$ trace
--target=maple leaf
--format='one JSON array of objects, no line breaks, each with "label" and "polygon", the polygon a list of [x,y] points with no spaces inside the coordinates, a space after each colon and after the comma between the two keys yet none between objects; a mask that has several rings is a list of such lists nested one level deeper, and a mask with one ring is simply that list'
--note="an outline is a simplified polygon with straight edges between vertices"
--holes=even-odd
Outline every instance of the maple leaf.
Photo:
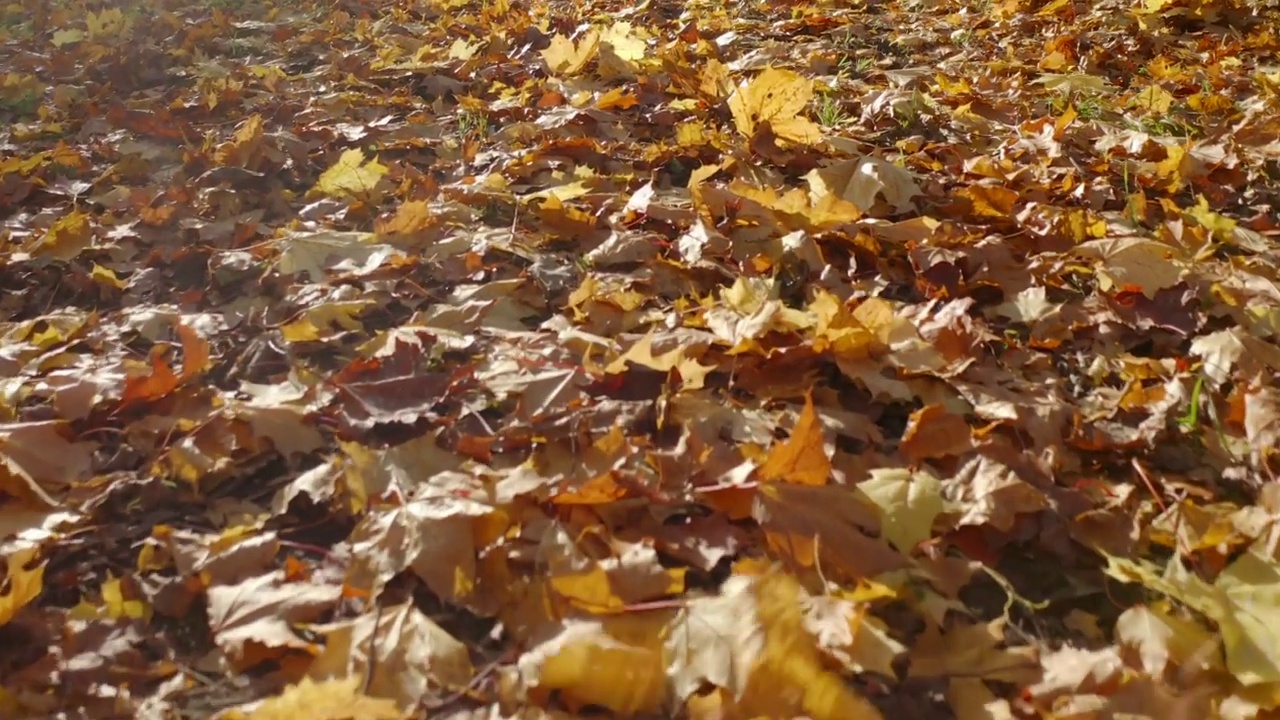
[{"label": "maple leaf", "polygon": [[1032,648],[1005,648],[1003,642],[1004,620],[997,620],[990,623],[974,623],[943,630],[930,626],[918,639],[912,650],[912,662],[908,673],[914,677],[965,675],[1017,683],[1033,683],[1041,678],[1041,668],[1038,655]]},{"label": "maple leaf", "polygon": [[252,577],[231,585],[218,585],[208,588],[209,628],[216,642],[228,659],[239,667],[249,667],[286,650],[312,652],[313,644],[295,634],[292,624],[315,622],[334,607],[341,594],[339,586],[287,581],[282,570]]},{"label": "maple leaf", "polygon": [[391,700],[367,696],[361,689],[362,679],[359,675],[316,682],[308,677],[286,688],[280,695],[266,699],[248,711],[236,710],[223,716],[227,720],[297,720],[304,717],[320,720],[401,720],[409,716]]},{"label": "maple leaf", "polygon": [[392,234],[405,234],[419,232],[431,226],[435,220],[426,201],[409,201],[400,206],[393,217],[380,223],[378,227],[378,232]]},{"label": "maple leaf", "polygon": [[38,256],[45,256],[64,261],[73,259],[78,256],[90,246],[94,239],[92,216],[78,210],[73,211],[55,221],[38,241],[30,246],[29,251]]},{"label": "maple leaf", "polygon": [[863,213],[870,212],[875,206],[878,198],[882,198],[893,212],[902,213],[914,208],[913,199],[922,193],[915,179],[907,170],[878,158],[869,156],[857,159],[838,162],[810,171],[805,177],[808,184],[811,203],[817,206],[824,198],[833,197],[848,202]]},{"label": "maple leaf", "polygon": [[825,441],[820,420],[814,408],[811,395],[807,394],[804,405],[787,440],[774,446],[759,471],[759,478],[766,483],[778,481],[816,486],[826,484],[831,472],[831,463],[825,449]]},{"label": "maple leaf", "polygon": [[764,530],[768,547],[775,557],[786,561],[794,572],[803,573],[811,570],[847,580],[872,577],[903,567],[906,559],[877,536],[881,529],[881,523],[874,506],[852,488],[835,485],[816,486],[785,483],[772,483],[760,487],[753,498],[752,515]]},{"label": "maple leaf", "polygon": [[349,540],[357,557],[348,570],[346,584],[351,587],[377,594],[397,573],[411,568],[438,596],[456,604],[473,606],[477,611],[491,614],[501,602],[503,596],[494,592],[497,588],[476,587],[477,576],[483,564],[478,561],[477,542],[483,542],[485,523],[502,519],[495,508],[480,502],[450,495],[434,496],[427,495],[398,508],[369,513],[353,531]]},{"label": "maple leaf", "polygon": [[277,266],[282,273],[293,274],[305,272],[314,281],[319,281],[330,272],[344,272],[358,275],[374,271],[384,262],[403,253],[394,247],[376,242],[377,237],[369,233],[328,231],[312,233],[289,233],[279,240],[280,251],[277,257]]},{"label": "maple leaf", "polygon": [[595,56],[601,43],[601,35],[597,30],[591,29],[577,42],[558,33],[552,36],[548,47],[540,51],[550,70],[555,74],[570,76],[579,74]]},{"label": "maple leaf", "polygon": [[379,182],[390,170],[375,159],[366,160],[363,151],[357,147],[342,153],[337,162],[322,173],[314,188],[317,192],[334,197],[351,197],[356,198],[372,196],[377,189]]},{"label": "maple leaf", "polygon": [[821,131],[818,125],[798,115],[810,101],[814,93],[812,81],[788,70],[769,67],[749,82],[740,85],[728,101],[736,127],[743,136],[750,138],[766,125],[776,137],[797,144],[814,144],[821,138]]},{"label": "maple leaf", "polygon": [[90,469],[92,447],[90,443],[68,441],[64,436],[65,423],[58,421],[0,424],[0,490],[12,496],[31,500],[55,508],[58,503],[52,498],[76,481],[83,478]]},{"label": "maple leaf", "polygon": [[332,382],[338,391],[338,416],[342,423],[353,431],[369,429],[380,423],[413,423],[424,417],[431,417],[445,389],[466,382],[465,378],[455,378],[451,373],[430,371],[425,368],[429,360],[419,343],[395,340],[387,357],[355,360],[334,377]]},{"label": "maple leaf", "polygon": [[1212,584],[1186,571],[1176,558],[1161,569],[1149,562],[1136,562],[1109,556],[1107,574],[1125,582],[1136,582],[1186,604],[1216,622],[1220,630],[1227,669],[1244,685],[1275,683],[1280,676],[1280,658],[1269,644],[1276,634],[1274,620],[1270,618],[1280,590],[1275,563],[1259,553],[1256,547],[1243,554],[1222,572]]},{"label": "maple leaf", "polygon": [[600,72],[603,77],[628,77],[633,75],[644,58],[647,50],[645,39],[637,35],[636,30],[631,23],[624,21],[616,23],[603,31],[600,36]]},{"label": "maple leaf", "polygon": [[703,365],[693,359],[686,356],[686,350],[681,347],[676,347],[656,356],[653,351],[654,336],[650,334],[642,338],[605,368],[606,372],[617,373],[625,371],[628,362],[663,372],[675,370],[681,378],[682,387],[690,390],[703,387],[705,377],[717,367],[713,365]]},{"label": "maple leaf", "polygon": [[325,637],[324,647],[308,670],[309,678],[331,683],[352,677],[361,678],[365,693],[374,697],[389,699],[385,706],[390,710],[398,707],[406,711],[427,702],[438,702],[442,693],[437,689],[462,689],[475,674],[466,647],[411,604],[403,604],[351,620],[313,626],[314,631]]},{"label": "maple leaf", "polygon": [[5,557],[7,568],[3,591],[0,591],[0,626],[8,624],[24,606],[36,599],[42,593],[45,562],[33,563],[39,552],[34,549],[15,552]]},{"label": "maple leaf", "polygon": [[932,536],[932,524],[937,515],[944,511],[946,504],[941,495],[941,482],[928,471],[913,473],[907,470],[882,468],[873,470],[869,479],[859,483],[858,489],[883,511],[882,526],[887,537],[900,552],[910,552],[916,545]]}]

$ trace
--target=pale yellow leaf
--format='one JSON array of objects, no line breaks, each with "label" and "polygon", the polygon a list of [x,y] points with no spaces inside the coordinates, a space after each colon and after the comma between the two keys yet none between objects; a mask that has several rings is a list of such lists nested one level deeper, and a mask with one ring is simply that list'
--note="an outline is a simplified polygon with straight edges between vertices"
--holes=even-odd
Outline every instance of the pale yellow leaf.
[{"label": "pale yellow leaf", "polygon": [[389,169],[378,162],[376,158],[366,161],[364,154],[358,147],[344,152],[336,163],[321,175],[315,187],[321,193],[334,197],[364,197],[372,194],[381,178],[386,175]]}]

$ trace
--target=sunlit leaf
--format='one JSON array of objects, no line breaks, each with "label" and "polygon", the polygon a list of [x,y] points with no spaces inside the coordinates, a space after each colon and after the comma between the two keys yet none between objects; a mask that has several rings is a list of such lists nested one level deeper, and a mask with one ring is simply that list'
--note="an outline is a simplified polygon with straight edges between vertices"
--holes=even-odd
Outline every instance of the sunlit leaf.
[{"label": "sunlit leaf", "polygon": [[815,410],[810,396],[806,396],[805,404],[788,439],[771,450],[765,463],[759,470],[761,479],[768,482],[779,481],[809,485],[824,485],[827,481],[832,467],[826,452],[821,422]]},{"label": "sunlit leaf", "polygon": [[820,128],[811,121],[798,115],[813,97],[813,82],[793,72],[770,67],[766,69],[751,81],[739,86],[729,100],[729,105],[736,127],[741,134],[748,137],[753,136],[761,126],[767,124],[778,137],[799,144],[812,144],[821,138]]},{"label": "sunlit leaf", "polygon": [[353,197],[368,196],[374,192],[380,179],[388,172],[388,168],[378,162],[376,158],[366,161],[364,154],[358,147],[343,153],[335,164],[322,173],[315,187],[318,191],[331,196],[340,197],[348,196]]},{"label": "sunlit leaf", "polygon": [[39,597],[43,589],[43,579],[46,562],[33,563],[38,554],[37,550],[31,549],[10,554],[5,558],[8,568],[5,580],[0,589],[0,626],[8,624],[23,607]]}]

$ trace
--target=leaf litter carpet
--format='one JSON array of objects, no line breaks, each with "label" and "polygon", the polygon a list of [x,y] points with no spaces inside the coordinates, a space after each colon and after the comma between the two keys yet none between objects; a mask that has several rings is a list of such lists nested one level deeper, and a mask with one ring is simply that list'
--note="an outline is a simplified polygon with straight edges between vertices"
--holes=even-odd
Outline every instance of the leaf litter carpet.
[{"label": "leaf litter carpet", "polygon": [[56,0],[0,5],[0,718],[715,718],[719,719],[1280,718],[1279,458],[1280,19],[1273,5],[1211,0],[894,0],[887,2],[313,2]]}]

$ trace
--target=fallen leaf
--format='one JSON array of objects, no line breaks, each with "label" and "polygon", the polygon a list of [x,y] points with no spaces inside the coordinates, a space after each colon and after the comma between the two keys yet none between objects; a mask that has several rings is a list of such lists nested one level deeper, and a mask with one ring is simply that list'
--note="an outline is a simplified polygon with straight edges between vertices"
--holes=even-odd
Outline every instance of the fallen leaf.
[{"label": "fallen leaf", "polygon": [[439,702],[443,696],[465,687],[475,673],[465,646],[409,603],[361,616],[352,620],[313,626],[313,630],[325,638],[324,646],[308,671],[309,678],[324,683],[342,682],[342,678],[361,678],[363,693],[375,698],[385,698],[385,708],[409,712],[425,703]]},{"label": "fallen leaf", "polygon": [[814,408],[811,395],[806,395],[805,404],[798,417],[789,438],[784,442],[775,444],[759,471],[759,478],[765,482],[784,482],[815,486],[826,484],[831,472],[831,463],[826,451],[821,422]]},{"label": "fallen leaf", "polygon": [[265,700],[249,711],[236,711],[227,716],[227,720],[296,720],[304,716],[316,720],[401,720],[407,716],[393,701],[368,696],[361,691],[362,678],[354,676],[332,679],[317,682],[305,677],[296,684],[288,687],[279,695]]},{"label": "fallen leaf", "polygon": [[6,577],[0,591],[0,627],[7,624],[14,619],[22,608],[40,596],[43,590],[43,578],[46,565],[43,561],[29,568],[38,555],[38,549],[29,549],[15,552],[5,557],[7,568]]},{"label": "fallen leaf", "polygon": [[813,82],[789,70],[769,67],[748,83],[740,85],[728,101],[735,125],[739,132],[748,138],[756,135],[762,126],[766,126],[779,138],[798,144],[814,144],[821,138],[820,128],[813,122],[798,115],[810,101],[813,95]]},{"label": "fallen leaf", "polygon": [[903,469],[878,468],[872,471],[870,478],[858,484],[858,490],[883,511],[881,525],[887,538],[901,552],[910,554],[918,544],[933,536],[933,520],[945,509],[946,504],[941,494],[941,482],[926,470],[914,472]]},{"label": "fallen leaf", "polygon": [[367,161],[360,148],[353,148],[342,153],[337,162],[322,173],[314,188],[318,192],[334,197],[348,197],[357,198],[370,196],[375,192],[380,180],[388,173],[388,168],[378,162],[376,158]]}]

